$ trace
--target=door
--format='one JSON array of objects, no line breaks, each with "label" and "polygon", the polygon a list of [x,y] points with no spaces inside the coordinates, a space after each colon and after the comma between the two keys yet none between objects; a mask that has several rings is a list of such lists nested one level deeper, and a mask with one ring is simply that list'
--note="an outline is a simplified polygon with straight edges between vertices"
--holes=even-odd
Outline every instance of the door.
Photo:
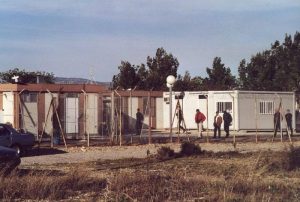
[{"label": "door", "polygon": [[91,134],[98,134],[98,100],[98,96],[95,94],[89,94],[86,99],[87,105],[87,110],[86,114],[87,118],[87,124],[86,122],[87,128],[87,132]]},{"label": "door", "polygon": [[67,97],[66,100],[66,133],[78,133],[78,119],[79,115],[78,104],[78,98],[71,97]]}]

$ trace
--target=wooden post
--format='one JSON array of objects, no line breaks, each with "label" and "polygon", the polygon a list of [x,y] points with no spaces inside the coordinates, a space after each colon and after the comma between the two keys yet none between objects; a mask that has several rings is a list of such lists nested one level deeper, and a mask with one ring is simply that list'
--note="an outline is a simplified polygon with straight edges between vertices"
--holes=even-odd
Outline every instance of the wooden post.
[{"label": "wooden post", "polygon": [[115,114],[115,104],[114,91],[112,91],[111,96],[111,123],[110,128],[111,126],[111,139],[110,137],[111,144],[112,144],[114,140],[115,130],[114,124],[115,124],[114,120],[115,116],[114,118]]},{"label": "wooden post", "polygon": [[258,143],[258,125],[257,110],[257,97],[255,93],[255,114],[256,128],[256,143]]},{"label": "wooden post", "polygon": [[149,127],[148,134],[148,144],[151,144],[152,140],[151,137],[152,133],[151,135],[152,131],[151,130],[152,124],[152,120],[151,105],[151,91],[148,92],[149,106],[150,104],[149,111],[149,125],[148,129]]},{"label": "wooden post", "polygon": [[209,118],[208,109],[208,94],[206,97],[206,117],[207,127],[206,132],[207,130],[206,135],[207,143],[209,143],[208,128],[208,116]]}]

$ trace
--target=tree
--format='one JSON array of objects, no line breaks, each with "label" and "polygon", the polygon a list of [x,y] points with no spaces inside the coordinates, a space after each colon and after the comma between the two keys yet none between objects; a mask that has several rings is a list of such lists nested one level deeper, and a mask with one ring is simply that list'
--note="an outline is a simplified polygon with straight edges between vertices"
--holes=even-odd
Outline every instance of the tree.
[{"label": "tree", "polygon": [[176,77],[177,77],[177,71],[179,64],[178,60],[171,54],[169,54],[162,48],[158,48],[156,52],[156,56],[152,58],[149,55],[147,58],[147,66],[149,69],[149,74],[147,79],[148,87],[153,88],[153,90],[162,90],[166,89],[166,79],[168,75],[172,75]]},{"label": "tree", "polygon": [[178,75],[178,76],[174,85],[174,90],[177,91],[191,91],[202,90],[202,86],[203,78],[202,78],[199,76],[192,78],[189,72],[187,70],[184,75],[185,76]]},{"label": "tree", "polygon": [[15,80],[11,78],[14,76],[19,76],[18,82],[21,83],[37,83],[37,79],[38,77],[46,83],[54,83],[54,75],[53,73],[43,72],[44,71],[29,72],[23,69],[24,70],[17,69],[19,68],[15,68],[2,73],[1,71],[0,76],[0,80],[1,78],[2,82],[15,83]]},{"label": "tree", "polygon": [[151,90],[149,89],[158,90],[162,90],[166,89],[166,80],[167,76],[171,74],[176,77],[177,75],[177,71],[179,64],[178,60],[171,54],[169,54],[162,48],[157,48],[156,54],[153,58],[149,56],[147,58],[147,67],[143,64],[136,66],[132,65],[128,62],[122,61],[119,67],[119,74],[113,76],[113,87],[115,88],[118,86],[125,89],[129,88],[138,87],[135,89],[146,90]]},{"label": "tree", "polygon": [[124,89],[134,88],[139,82],[140,79],[139,78],[137,72],[137,68],[133,65],[126,61],[121,61],[121,65],[118,68],[120,72],[118,75],[113,76],[113,87],[114,89],[118,87],[120,87]]},{"label": "tree", "polygon": [[210,90],[229,90],[234,88],[235,86],[236,88],[236,81],[234,76],[232,76],[230,68],[226,68],[224,64],[222,63],[221,62],[221,58],[219,57],[215,57],[213,63],[212,68],[208,68],[206,69],[208,76],[208,78],[205,78],[203,81],[203,89]]},{"label": "tree", "polygon": [[266,50],[251,57],[250,61],[247,65],[245,61],[246,60],[242,60],[239,67],[239,88],[247,90],[269,90],[286,91],[299,90],[300,74],[300,35],[298,31],[294,36],[294,41],[290,35],[286,35],[283,43],[282,44],[278,41],[271,45],[271,50]]}]

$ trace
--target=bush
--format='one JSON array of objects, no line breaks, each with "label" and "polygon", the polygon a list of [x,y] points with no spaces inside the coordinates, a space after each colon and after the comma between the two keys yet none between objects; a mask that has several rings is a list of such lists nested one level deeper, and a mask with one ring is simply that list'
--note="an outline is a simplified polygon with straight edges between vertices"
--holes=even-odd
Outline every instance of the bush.
[{"label": "bush", "polygon": [[185,142],[181,144],[181,152],[180,152],[181,154],[186,156],[195,155],[201,154],[201,149],[199,145],[195,145],[194,143],[186,142]]},{"label": "bush", "polygon": [[174,157],[175,155],[175,154],[174,150],[169,147],[166,147],[164,146],[160,148],[157,151],[157,158],[160,160],[166,160]]}]

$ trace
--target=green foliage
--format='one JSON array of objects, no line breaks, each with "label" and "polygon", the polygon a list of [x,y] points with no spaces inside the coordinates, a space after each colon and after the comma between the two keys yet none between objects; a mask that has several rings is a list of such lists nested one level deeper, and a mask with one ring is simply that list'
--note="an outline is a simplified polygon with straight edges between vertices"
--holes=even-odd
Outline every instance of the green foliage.
[{"label": "green foliage", "polygon": [[244,60],[242,60],[238,69],[239,75],[238,83],[240,89],[249,90],[267,90],[288,91],[299,90],[300,74],[300,33],[296,32],[293,40],[290,35],[286,35],[284,42],[282,44],[278,41],[271,45],[271,49],[258,53],[251,58],[249,64]]},{"label": "green foliage", "polygon": [[172,75],[176,77],[177,77],[177,71],[179,64],[178,60],[172,54],[168,54],[163,48],[158,48],[156,54],[156,56],[152,58],[148,56],[147,59],[147,65],[149,69],[148,84],[154,90],[161,90],[166,89],[166,79],[168,75]]},{"label": "green foliage", "polygon": [[113,88],[121,87],[125,89],[134,88],[138,83],[140,79],[139,79],[137,71],[137,67],[136,67],[128,62],[126,61],[122,61],[120,66],[118,68],[120,72],[118,75],[114,75],[113,78]]},{"label": "green foliage", "polygon": [[204,79],[203,84],[203,88],[207,90],[229,90],[234,88],[235,86],[236,88],[236,81],[234,76],[232,76],[230,68],[224,67],[226,66],[222,63],[221,62],[221,58],[219,57],[215,57],[213,63],[212,68],[208,68],[206,69],[208,76],[208,78]]},{"label": "green foliage", "polygon": [[24,70],[21,70],[17,68],[13,69],[12,69],[5,72],[1,72],[0,74],[0,78],[2,81],[3,82],[14,83],[14,80],[11,78],[14,76],[19,76],[19,83],[36,83],[37,81],[37,77],[38,77],[46,83],[54,83],[54,74],[52,73],[38,71],[34,72],[30,72],[23,69]]},{"label": "green foliage", "polygon": [[178,75],[178,76],[174,85],[174,88],[172,88],[176,91],[192,91],[203,90],[202,86],[203,78],[199,77],[195,77],[193,78],[191,77],[189,72],[187,71],[186,71],[184,76]]},{"label": "green foliage", "polygon": [[113,83],[113,87],[115,88],[118,86],[124,89],[132,88],[136,87],[141,90],[147,90],[151,89],[156,90],[166,90],[166,79],[168,75],[172,75],[177,76],[177,71],[179,64],[178,60],[172,54],[168,54],[163,48],[157,48],[156,54],[153,58],[149,56],[147,58],[147,67],[143,64],[136,66],[132,65],[128,62],[122,61],[119,67],[120,73],[114,76],[112,81]]},{"label": "green foliage", "polygon": [[181,149],[180,153],[183,155],[187,156],[201,154],[201,149],[199,145],[195,145],[194,143],[188,142],[183,142],[181,145]]}]

